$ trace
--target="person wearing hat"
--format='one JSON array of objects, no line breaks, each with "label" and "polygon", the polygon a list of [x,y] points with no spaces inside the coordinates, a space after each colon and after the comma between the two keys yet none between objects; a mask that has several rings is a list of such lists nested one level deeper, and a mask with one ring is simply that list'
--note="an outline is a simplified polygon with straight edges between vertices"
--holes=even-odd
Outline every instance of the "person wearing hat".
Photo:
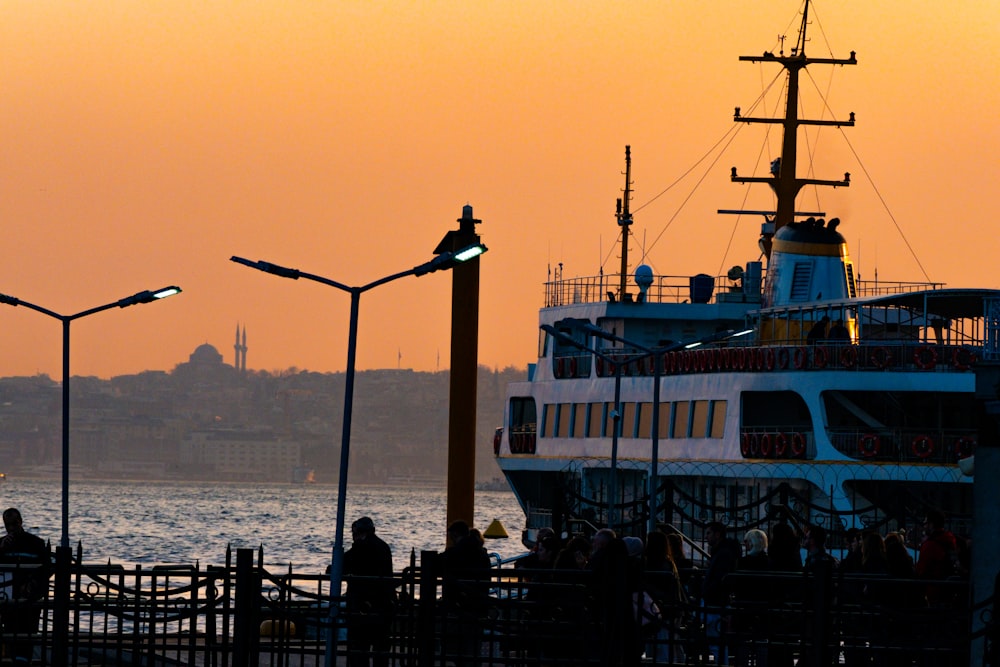
[{"label": "person wearing hat", "polygon": [[348,631],[347,636],[347,663],[349,667],[383,667],[389,665],[390,634],[395,598],[395,590],[391,549],[375,532],[375,525],[370,517],[365,516],[356,520],[351,527],[353,545],[344,555],[343,573],[347,582],[346,603]]}]

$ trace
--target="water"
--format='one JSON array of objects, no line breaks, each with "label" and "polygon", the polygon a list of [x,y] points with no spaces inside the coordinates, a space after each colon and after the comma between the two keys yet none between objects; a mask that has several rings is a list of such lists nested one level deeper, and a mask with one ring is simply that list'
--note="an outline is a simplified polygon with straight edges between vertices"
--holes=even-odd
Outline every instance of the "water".
[{"label": "water", "polygon": [[[70,545],[83,544],[83,562],[111,562],[127,566],[178,563],[223,564],[227,546],[256,549],[263,544],[265,565],[270,569],[294,564],[296,570],[320,573],[329,565],[335,533],[337,487],[324,485],[271,485],[161,482],[114,482],[81,481],[70,483]],[[443,550],[446,525],[446,489],[357,486],[349,489],[346,507],[345,548],[350,547],[350,522],[364,514],[373,517],[378,534],[392,547],[395,570],[407,566],[411,550]],[[27,529],[57,546],[61,536],[61,486],[58,480],[9,480],[0,486],[0,505],[20,508]],[[519,538],[525,519],[512,493],[504,491],[477,491],[475,498],[475,527],[483,530],[495,519],[500,519],[511,538],[487,541],[487,550],[508,557],[525,551]]]}]

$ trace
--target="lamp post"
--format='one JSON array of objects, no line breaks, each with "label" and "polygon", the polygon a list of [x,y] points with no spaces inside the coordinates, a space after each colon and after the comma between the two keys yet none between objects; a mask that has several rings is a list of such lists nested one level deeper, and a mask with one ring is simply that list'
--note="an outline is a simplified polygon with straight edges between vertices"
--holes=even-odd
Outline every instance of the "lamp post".
[{"label": "lamp post", "polygon": [[333,666],[335,646],[335,625],[339,605],[336,599],[340,596],[343,574],[345,507],[349,461],[359,306],[360,298],[363,293],[383,284],[408,276],[420,276],[440,270],[448,270],[485,252],[487,248],[480,243],[454,251],[442,253],[425,263],[360,286],[352,287],[331,279],[263,261],[251,261],[234,255],[230,260],[270,274],[296,280],[302,278],[333,287],[348,293],[351,300],[342,430],[335,535],[330,576],[331,585],[330,630],[328,634],[325,661],[327,667]]},{"label": "lamp post", "polygon": [[125,298],[71,315],[62,315],[46,308],[5,294],[0,294],[0,303],[15,306],[23,306],[58,320],[62,323],[62,483],[61,533],[60,546],[69,549],[69,447],[70,415],[70,325],[72,321],[106,310],[117,307],[121,308],[144,303],[149,303],[182,292],[179,287],[171,286],[154,291],[146,290]]}]

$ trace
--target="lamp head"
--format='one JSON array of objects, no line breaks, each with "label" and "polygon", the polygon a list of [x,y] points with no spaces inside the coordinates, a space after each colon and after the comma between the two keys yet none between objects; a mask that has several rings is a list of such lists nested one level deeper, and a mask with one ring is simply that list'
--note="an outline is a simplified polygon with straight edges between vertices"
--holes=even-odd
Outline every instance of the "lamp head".
[{"label": "lamp head", "polygon": [[488,249],[484,244],[478,243],[466,247],[456,251],[450,251],[439,254],[435,258],[428,262],[413,268],[413,275],[420,276],[440,270],[448,270],[453,268],[458,264],[466,262],[486,252]]},{"label": "lamp head", "polygon": [[261,260],[253,261],[237,256],[232,256],[231,261],[259,270],[263,272],[287,278],[298,280],[301,272],[297,269],[288,268],[275,264]]},{"label": "lamp head", "polygon": [[0,303],[17,307],[20,304],[20,300],[15,297],[0,293]]},{"label": "lamp head", "polygon": [[155,291],[147,290],[143,291],[122,299],[117,302],[118,307],[123,308],[138,304],[147,303],[174,295],[179,293],[183,290],[176,286],[168,286]]}]

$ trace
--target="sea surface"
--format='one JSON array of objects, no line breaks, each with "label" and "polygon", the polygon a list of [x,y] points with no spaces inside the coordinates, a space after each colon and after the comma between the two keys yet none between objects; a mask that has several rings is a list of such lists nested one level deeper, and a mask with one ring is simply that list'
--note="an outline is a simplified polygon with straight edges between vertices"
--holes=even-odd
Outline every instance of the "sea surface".
[{"label": "sea surface", "polygon": [[[109,562],[125,565],[183,564],[218,565],[224,563],[227,544],[234,549],[263,547],[265,564],[267,568],[293,566],[298,571],[321,574],[330,563],[335,533],[337,490],[336,485],[268,485],[182,482],[70,481],[70,544],[75,550],[78,542],[82,544],[84,562]],[[443,550],[446,530],[446,490],[442,488],[398,488],[375,486],[357,486],[348,488],[345,527],[345,548],[350,548],[350,522],[364,514],[373,518],[377,533],[392,547],[395,570],[408,566],[411,549],[419,556],[421,550]],[[20,508],[26,529],[58,546],[61,535],[61,481],[10,478],[0,485],[0,505]],[[525,551],[520,538],[525,518],[511,491],[476,491],[474,526],[484,531],[495,518],[503,524],[510,538],[486,541],[486,549],[507,558]]]}]

